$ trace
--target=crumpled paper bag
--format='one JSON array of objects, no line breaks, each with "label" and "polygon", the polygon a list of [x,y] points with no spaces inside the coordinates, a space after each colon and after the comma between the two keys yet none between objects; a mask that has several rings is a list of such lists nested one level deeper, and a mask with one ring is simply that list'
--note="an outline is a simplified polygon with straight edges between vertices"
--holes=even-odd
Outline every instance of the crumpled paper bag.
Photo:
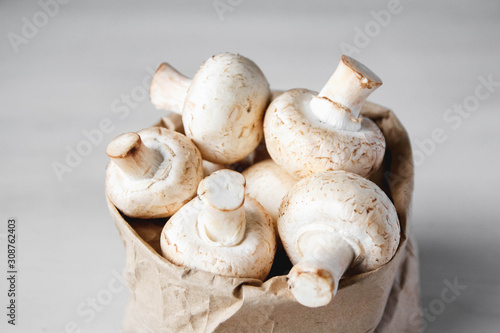
[{"label": "crumpled paper bag", "polygon": [[201,271],[175,266],[160,255],[160,234],[166,219],[147,221],[136,220],[123,216],[108,199],[109,209],[126,249],[126,266],[124,275],[130,292],[130,296],[122,328],[124,333],[163,332],[413,332],[419,332],[421,327],[419,301],[418,258],[414,242],[409,235],[408,220],[412,197],[414,173],[410,143],[407,133],[399,121],[390,110],[366,101],[361,114],[374,120],[384,134],[387,142],[387,149],[383,164],[376,174],[371,177],[392,199],[398,212],[401,228],[401,241],[397,252],[390,262],[374,271],[342,279],[337,294],[329,305],[321,308],[307,308],[297,303],[289,291],[285,279],[289,266],[273,268],[271,276],[264,282],[256,279],[223,277]]}]

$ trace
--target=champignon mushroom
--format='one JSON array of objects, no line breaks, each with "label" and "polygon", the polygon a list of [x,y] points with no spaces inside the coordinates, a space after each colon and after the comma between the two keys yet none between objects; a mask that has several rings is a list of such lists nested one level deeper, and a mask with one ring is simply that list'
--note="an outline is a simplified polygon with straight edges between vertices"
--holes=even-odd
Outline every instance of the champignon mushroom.
[{"label": "champignon mushroom", "polygon": [[271,269],[276,249],[275,234],[271,219],[263,207],[255,200],[245,195],[245,179],[240,173],[229,170],[220,170],[207,177],[199,184],[197,197],[190,201],[169,219],[162,232],[161,245],[163,256],[176,265],[197,269],[224,276],[257,278],[263,281]]},{"label": "champignon mushroom", "polygon": [[291,261],[294,265],[287,277],[289,288],[298,302],[309,307],[317,307],[326,305],[331,301],[337,290],[341,278],[348,269],[354,272],[364,272],[373,270],[390,261],[398,248],[400,237],[400,228],[396,210],[387,195],[373,183],[361,176],[343,171],[329,171],[316,174],[303,179],[295,184],[283,200],[278,221],[279,233],[285,249]]},{"label": "champignon mushroom", "polygon": [[165,109],[182,114],[183,123],[186,135],[192,139],[200,150],[204,159],[217,164],[229,164],[237,162],[252,152],[260,142],[263,135],[262,124],[262,116],[269,102],[271,95],[268,82],[261,71],[254,62],[238,54],[224,53],[213,56],[204,62],[191,81],[164,62],[160,66],[152,80],[150,92],[152,102],[156,107]]},{"label": "champignon mushroom", "polygon": [[267,159],[251,166],[242,172],[242,173],[246,180],[246,194],[255,199],[263,206],[276,224],[279,213],[279,208],[283,198],[298,180],[291,176],[271,159]]},{"label": "champignon mushroom", "polygon": [[367,177],[377,169],[382,161],[385,149],[385,140],[383,134],[373,121],[360,115],[362,105],[366,99],[382,82],[372,71],[357,61],[347,56],[343,55],[336,70],[319,94],[305,89],[293,89],[281,94],[272,101],[266,112],[264,123],[265,139],[268,151],[275,162],[296,178],[302,178],[321,171],[342,170],[353,172]]},{"label": "champignon mushroom", "polygon": [[126,215],[130,217],[143,218],[158,218],[171,216],[183,205],[195,196],[197,187],[203,176],[201,154],[191,140],[183,135],[157,126],[134,133],[128,133],[120,135],[108,144],[106,151],[111,160],[106,170],[106,193],[112,203]]}]

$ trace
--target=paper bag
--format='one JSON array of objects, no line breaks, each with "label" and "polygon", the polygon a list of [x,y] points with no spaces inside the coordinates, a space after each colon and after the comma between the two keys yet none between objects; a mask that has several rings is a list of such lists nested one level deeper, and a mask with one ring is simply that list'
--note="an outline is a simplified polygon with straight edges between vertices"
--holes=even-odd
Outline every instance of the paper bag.
[{"label": "paper bag", "polygon": [[[387,149],[382,166],[371,179],[381,186],[395,204],[401,227],[401,241],[397,252],[390,262],[374,271],[342,279],[337,294],[328,306],[317,308],[310,308],[300,305],[288,290],[285,278],[290,265],[285,270],[273,267],[272,276],[263,282],[256,279],[223,277],[205,272],[176,266],[160,255],[160,234],[166,220],[140,221],[125,217],[108,201],[109,209],[126,248],[125,279],[131,292],[122,328],[124,333],[163,332],[414,332],[420,332],[420,319],[418,273],[418,259],[413,240],[409,237],[408,221],[413,189],[413,164],[409,138],[404,128],[391,111],[383,107],[366,102],[361,114],[374,120],[384,134],[387,142]],[[276,261],[283,260],[278,253]]]}]

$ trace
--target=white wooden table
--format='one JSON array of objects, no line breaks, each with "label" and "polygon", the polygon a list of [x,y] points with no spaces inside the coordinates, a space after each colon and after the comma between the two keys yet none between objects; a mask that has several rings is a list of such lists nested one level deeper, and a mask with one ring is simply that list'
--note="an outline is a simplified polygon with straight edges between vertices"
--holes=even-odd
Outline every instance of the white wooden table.
[{"label": "white wooden table", "polygon": [[[274,89],[302,87],[319,91],[334,70],[343,51],[369,66],[385,83],[370,99],[393,109],[410,132],[415,152],[416,180],[412,228],[420,246],[422,306],[426,314],[426,332],[498,332],[500,325],[500,243],[500,136],[500,75],[499,2],[489,1],[418,2],[406,0],[363,3],[314,1],[247,1],[239,0],[118,2],[46,0],[39,2],[5,2],[0,5],[1,36],[0,45],[1,164],[0,225],[0,272],[6,272],[5,243],[6,221],[10,216],[18,219],[18,326],[10,327],[2,314],[0,330],[10,332],[118,332],[128,294],[119,277],[124,264],[124,250],[104,204],[105,145],[118,134],[153,125],[162,114],[151,105],[146,93],[153,72],[162,61],[168,61],[187,75],[193,75],[200,63],[216,52],[232,51],[249,57],[260,66]],[[7,281],[0,277],[0,303],[5,310]]]}]

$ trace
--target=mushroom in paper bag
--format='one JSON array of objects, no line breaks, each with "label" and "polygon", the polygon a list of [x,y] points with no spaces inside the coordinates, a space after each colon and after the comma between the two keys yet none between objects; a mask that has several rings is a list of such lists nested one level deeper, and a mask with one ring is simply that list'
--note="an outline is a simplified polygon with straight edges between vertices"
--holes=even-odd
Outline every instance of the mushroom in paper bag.
[{"label": "mushroom in paper bag", "polygon": [[195,196],[198,184],[203,177],[202,160],[200,152],[190,139],[183,135],[157,126],[134,133],[128,133],[120,135],[108,144],[106,151],[111,160],[106,170],[106,194],[116,207],[129,217],[142,218],[161,218],[171,216],[183,205]]},{"label": "mushroom in paper bag", "polygon": [[262,117],[270,99],[271,94],[267,80],[256,64],[249,59],[237,54],[223,53],[212,56],[203,63],[192,80],[183,75],[166,63],[161,64],[152,80],[150,91],[151,101],[156,107],[181,114],[186,135],[192,139],[200,150],[204,159],[217,164],[230,164],[241,160],[255,150],[263,136]]},{"label": "mushroom in paper bag", "polygon": [[215,172],[201,181],[198,188],[197,197],[192,200],[184,206],[165,223],[160,242],[163,256],[176,265],[197,269],[225,276],[255,278],[264,280],[270,271],[276,250],[276,240],[272,220],[263,207],[255,200],[245,195],[245,178],[239,172],[223,169]]},{"label": "mushroom in paper bag", "polygon": [[338,288],[339,282],[344,273],[350,269],[355,272],[365,272],[374,270],[391,260],[398,247],[400,239],[400,228],[396,209],[385,193],[375,184],[359,175],[342,171],[328,171],[305,178],[295,184],[283,200],[278,221],[278,230],[284,247],[291,261],[294,265],[287,277],[289,288],[298,302],[309,307],[325,306],[332,300]]},{"label": "mushroom in paper bag", "polygon": [[360,115],[361,107],[366,99],[382,82],[379,77],[362,64],[351,58],[344,55],[341,59],[339,66],[319,94],[305,89],[293,89],[281,94],[273,100],[266,111],[264,123],[264,132],[267,149],[275,162],[296,178],[302,178],[318,172],[336,170],[343,170],[356,173],[362,176],[367,177],[376,171],[382,162],[385,150],[385,140],[383,134],[373,121]]}]

